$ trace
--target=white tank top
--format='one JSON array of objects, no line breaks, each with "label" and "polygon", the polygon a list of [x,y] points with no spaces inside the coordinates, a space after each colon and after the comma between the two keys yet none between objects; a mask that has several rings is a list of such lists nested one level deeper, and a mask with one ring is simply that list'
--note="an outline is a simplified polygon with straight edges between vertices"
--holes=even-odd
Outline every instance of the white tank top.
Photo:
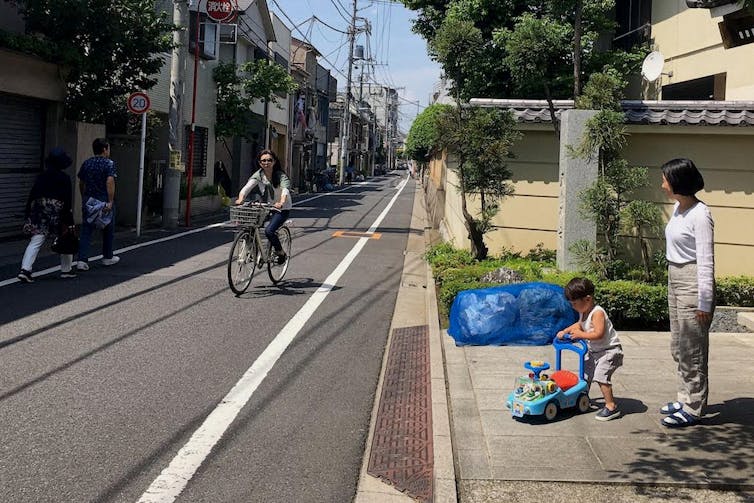
[{"label": "white tank top", "polygon": [[605,329],[603,337],[601,339],[591,340],[587,340],[590,351],[594,352],[606,350],[606,349],[620,345],[618,334],[604,309],[601,306],[595,305],[585,320],[580,320],[580,324],[583,331],[588,332],[592,330],[592,317],[595,312],[599,310],[604,314],[605,322]]}]

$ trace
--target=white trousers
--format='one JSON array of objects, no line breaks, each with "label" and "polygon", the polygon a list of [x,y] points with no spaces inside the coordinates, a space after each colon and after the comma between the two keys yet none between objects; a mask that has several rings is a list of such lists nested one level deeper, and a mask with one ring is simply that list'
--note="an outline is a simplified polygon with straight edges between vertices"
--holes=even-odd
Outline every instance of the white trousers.
[{"label": "white trousers", "polygon": [[[46,240],[46,236],[42,234],[36,234],[32,236],[23,256],[21,269],[28,271],[31,271],[34,263],[42,246]],[[73,254],[61,254],[61,272],[70,272],[72,267]]]}]

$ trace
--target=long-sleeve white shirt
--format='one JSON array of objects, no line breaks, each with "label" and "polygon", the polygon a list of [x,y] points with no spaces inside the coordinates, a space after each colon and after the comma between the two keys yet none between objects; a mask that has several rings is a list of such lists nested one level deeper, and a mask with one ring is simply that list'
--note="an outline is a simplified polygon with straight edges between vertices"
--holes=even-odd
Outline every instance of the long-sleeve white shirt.
[{"label": "long-sleeve white shirt", "polygon": [[285,174],[281,174],[281,178],[279,186],[275,188],[265,175],[261,168],[251,176],[240,192],[240,197],[245,198],[255,186],[259,185],[262,194],[271,194],[272,198],[268,203],[275,203],[280,201],[285,197],[281,210],[290,210],[292,207],[292,200],[289,189],[290,185],[290,181]]},{"label": "long-sleeve white shirt", "polygon": [[675,203],[671,217],[665,229],[666,241],[666,257],[668,261],[677,264],[697,263],[698,292],[698,310],[705,312],[711,312],[714,299],[714,224],[711,213],[707,205],[700,201],[684,212],[679,212],[679,202]]}]

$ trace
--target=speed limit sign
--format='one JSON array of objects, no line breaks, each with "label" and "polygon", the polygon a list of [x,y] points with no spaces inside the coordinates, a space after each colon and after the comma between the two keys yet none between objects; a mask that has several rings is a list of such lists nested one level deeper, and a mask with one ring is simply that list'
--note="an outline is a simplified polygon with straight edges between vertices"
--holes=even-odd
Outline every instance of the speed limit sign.
[{"label": "speed limit sign", "polygon": [[127,106],[129,111],[135,114],[143,114],[149,110],[151,105],[150,100],[147,94],[143,92],[136,92],[131,94],[128,98],[127,102]]}]

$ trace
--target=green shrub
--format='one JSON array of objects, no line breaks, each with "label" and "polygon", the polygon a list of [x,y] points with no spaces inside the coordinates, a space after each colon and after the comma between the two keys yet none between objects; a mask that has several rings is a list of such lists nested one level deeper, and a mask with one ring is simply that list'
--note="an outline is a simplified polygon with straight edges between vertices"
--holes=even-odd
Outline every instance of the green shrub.
[{"label": "green shrub", "polygon": [[735,277],[727,277],[721,278],[716,281],[716,301],[717,305],[723,305],[745,307],[754,307],[754,277],[740,276]]},{"label": "green shrub", "polygon": [[611,320],[618,330],[633,329],[641,329],[668,330],[668,312],[667,287],[663,285],[650,285],[642,282],[628,281],[603,281],[595,284],[595,301],[606,310]]},{"label": "green shrub", "polygon": [[474,259],[469,251],[455,249],[450,243],[441,243],[430,248],[425,254],[425,258],[432,268],[433,274],[439,276],[442,271],[449,268],[456,268],[469,265],[473,263]]},{"label": "green shrub", "polygon": [[[481,282],[481,276],[502,266],[517,271],[528,282],[539,281],[564,286],[575,276],[585,276],[591,279],[596,285],[595,299],[607,312],[618,330],[668,330],[667,279],[658,267],[652,275],[657,278],[657,284],[649,284],[641,280],[627,280],[605,281],[588,274],[560,271],[551,265],[548,251],[539,248],[532,250],[526,258],[516,252],[504,251],[500,258],[492,258],[482,261],[475,261],[469,252],[455,249],[446,242],[431,248],[425,256],[432,266],[437,287],[438,307],[445,327],[450,308],[459,291],[483,288],[499,285]],[[754,307],[754,278],[745,276],[721,278],[717,280],[716,291],[717,305]],[[639,276],[639,271],[626,270],[627,274],[631,278]]]}]

